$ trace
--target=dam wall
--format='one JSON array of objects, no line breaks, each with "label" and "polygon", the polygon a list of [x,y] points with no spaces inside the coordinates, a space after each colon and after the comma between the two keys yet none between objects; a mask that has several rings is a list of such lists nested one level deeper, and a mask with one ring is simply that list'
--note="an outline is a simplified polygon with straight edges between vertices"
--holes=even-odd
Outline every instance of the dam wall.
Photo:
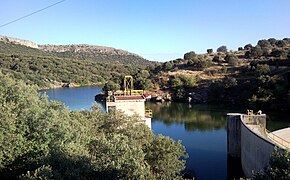
[{"label": "dam wall", "polygon": [[[255,122],[253,123],[248,123],[245,117],[241,116],[242,117],[241,124],[241,162],[242,168],[246,177],[253,177],[254,173],[255,173],[261,170],[266,166],[268,165],[269,161],[270,158],[274,150],[275,146],[275,144],[267,138],[267,136],[264,127],[267,124],[261,125],[256,125],[259,124]],[[262,116],[260,117],[266,120],[266,116]]]},{"label": "dam wall", "polygon": [[246,177],[253,177],[254,173],[259,171],[263,169],[268,163],[272,153],[274,152],[275,144],[271,140],[267,138],[266,125],[266,114],[256,115],[248,115],[233,113],[229,113],[227,118],[228,124],[227,128],[228,134],[228,155],[232,157],[241,157],[241,162],[242,168]]}]

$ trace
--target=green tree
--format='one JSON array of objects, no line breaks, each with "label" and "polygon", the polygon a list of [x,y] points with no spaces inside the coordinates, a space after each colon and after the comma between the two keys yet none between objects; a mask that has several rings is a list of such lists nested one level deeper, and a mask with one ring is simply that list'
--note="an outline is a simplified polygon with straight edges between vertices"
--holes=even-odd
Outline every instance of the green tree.
[{"label": "green tree", "polygon": [[286,47],[287,45],[287,41],[283,40],[279,40],[276,42],[276,46],[279,47]]},{"label": "green tree", "polygon": [[121,87],[119,84],[112,82],[114,81],[110,81],[108,82],[104,85],[104,86],[102,90],[105,92],[109,91],[113,91],[120,90],[120,86]]},{"label": "green tree", "polygon": [[259,40],[257,44],[261,47],[263,48],[267,48],[271,47],[271,45],[269,41],[264,39],[263,40]]},{"label": "green tree", "polygon": [[217,47],[217,52],[227,52],[227,47],[224,45],[220,46],[218,49]]},{"label": "green tree", "polygon": [[229,65],[231,65],[235,66],[239,64],[239,60],[237,56],[234,54],[227,54],[225,58],[225,60],[228,64],[229,62]]},{"label": "green tree", "polygon": [[[156,137],[153,133],[146,125],[138,123],[141,119],[136,116],[130,117],[120,112],[114,111],[110,113],[105,113],[95,107],[90,111],[70,111],[61,104],[53,101],[49,102],[45,96],[38,94],[36,90],[22,82],[16,81],[6,76],[0,75],[0,115],[1,119],[0,124],[0,179],[7,179],[100,179],[157,179],[161,177],[165,179],[176,178],[181,178],[181,171],[184,170],[184,162],[181,158],[186,157],[185,150],[183,146],[167,137],[160,136]],[[162,154],[162,158],[151,160],[159,154]]]},{"label": "green tree", "polygon": [[139,78],[135,80],[135,85],[134,85],[136,89],[137,89],[147,90],[153,88],[154,86],[150,79],[145,79],[141,77],[139,77]]},{"label": "green tree", "polygon": [[190,51],[190,52],[184,54],[184,59],[187,60],[194,59],[196,57],[196,53],[194,51]]},{"label": "green tree", "polygon": [[271,55],[278,58],[285,59],[287,56],[287,52],[285,50],[281,49],[274,48],[271,53]]},{"label": "green tree", "polygon": [[221,62],[221,60],[219,56],[215,55],[212,60],[214,62]]},{"label": "green tree", "polygon": [[255,71],[260,75],[265,75],[269,73],[270,71],[270,69],[269,65],[265,64],[258,64],[256,67]]},{"label": "green tree", "polygon": [[253,48],[252,44],[248,44],[244,46],[244,49],[247,50],[251,50],[252,46]]},{"label": "green tree", "polygon": [[[160,135],[158,135],[153,141],[151,144],[148,148],[148,152],[145,158],[148,159],[148,162],[151,168],[151,171],[155,174],[157,179],[183,179],[179,176],[180,170],[180,169],[184,169],[183,168],[185,162],[183,160],[179,160],[177,159],[181,157],[183,158],[187,158],[187,154],[185,154],[185,150],[183,146],[181,145],[181,141],[175,142],[171,139],[169,137],[165,137]],[[167,151],[171,149],[174,149],[175,154],[169,151]],[[175,169],[175,171],[169,171],[166,169]]]},{"label": "green tree", "polygon": [[194,59],[192,59],[188,61],[187,65],[192,66],[197,70],[202,70],[210,66],[211,65],[211,61],[209,60],[202,59],[196,58]]},{"label": "green tree", "polygon": [[181,79],[183,83],[184,86],[190,88],[198,86],[197,85],[197,81],[196,76],[182,76]]},{"label": "green tree", "polygon": [[175,88],[183,86],[183,83],[180,78],[176,77],[170,79],[170,83],[171,87]]},{"label": "green tree", "polygon": [[247,55],[250,57],[254,58],[258,58],[262,56],[263,55],[263,51],[261,47],[261,46],[258,45],[256,46],[251,49],[249,54]]},{"label": "green tree", "polygon": [[283,180],[290,179],[290,160],[289,162],[290,156],[288,151],[282,152],[281,150],[277,149],[276,148],[271,156],[269,163],[270,164],[261,171],[255,174],[253,179],[256,180],[275,179],[279,179]]},{"label": "green tree", "polygon": [[207,53],[210,54],[214,53],[213,52],[213,49],[207,49]]},{"label": "green tree", "polygon": [[269,38],[268,40],[271,45],[271,46],[275,46],[275,45],[277,41],[275,38]]},{"label": "green tree", "polygon": [[162,64],[162,66],[163,70],[167,71],[172,69],[173,65],[171,62],[166,62]]},{"label": "green tree", "polygon": [[283,41],[287,43],[288,44],[290,44],[290,38],[283,38]]}]

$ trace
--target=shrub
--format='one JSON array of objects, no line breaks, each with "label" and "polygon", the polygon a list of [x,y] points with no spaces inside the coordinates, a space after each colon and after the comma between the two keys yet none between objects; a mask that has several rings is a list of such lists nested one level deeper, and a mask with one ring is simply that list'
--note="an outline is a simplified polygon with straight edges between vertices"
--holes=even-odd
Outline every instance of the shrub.
[{"label": "shrub", "polygon": [[194,58],[196,59],[194,59],[188,62],[191,63],[188,65],[193,66],[197,69],[195,70],[202,70],[210,66],[211,65],[211,61],[210,60],[200,59]]},{"label": "shrub", "polygon": [[264,75],[269,73],[270,71],[270,69],[269,65],[265,64],[257,64],[255,71],[260,75]]},{"label": "shrub", "polygon": [[280,47],[284,47],[287,46],[287,41],[283,40],[279,40],[276,42],[276,46]]},{"label": "shrub", "polygon": [[213,53],[213,49],[207,49],[207,53],[209,54]]},{"label": "shrub", "polygon": [[281,49],[278,49],[276,48],[272,50],[271,54],[273,57],[282,58],[280,59],[284,59],[287,57],[287,53],[285,50]]},{"label": "shrub", "polygon": [[196,87],[197,85],[197,81],[196,76],[182,76],[181,79],[183,83],[184,86],[188,88]]},{"label": "shrub", "polygon": [[220,57],[221,56],[217,56],[217,55],[213,57],[212,61],[215,62],[221,62]]},{"label": "shrub", "polygon": [[278,149],[276,147],[270,159],[269,164],[267,167],[265,167],[263,171],[258,172],[255,174],[253,179],[255,180],[274,179],[282,179],[287,180],[285,179],[290,179],[290,162],[289,160],[290,156],[289,152],[282,152]]},{"label": "shrub", "polygon": [[230,54],[226,55],[225,59],[228,64],[229,62],[229,65],[231,65],[235,66],[239,64],[239,60],[237,56],[233,54]]},{"label": "shrub", "polygon": [[275,45],[277,41],[275,38],[269,38],[268,40],[271,45],[274,46],[275,46]]},{"label": "shrub", "polygon": [[184,59],[187,60],[194,59],[196,57],[196,53],[194,51],[190,51],[190,52],[184,54]]},{"label": "shrub", "polygon": [[246,56],[252,58],[258,58],[262,56],[263,55],[263,51],[261,47],[261,46],[258,45],[252,48],[251,49],[251,50],[246,53]]},{"label": "shrub", "polygon": [[272,46],[271,45],[269,41],[264,39],[265,40],[259,40],[257,44],[263,48],[264,47],[268,48]]},{"label": "shrub", "polygon": [[183,86],[183,83],[180,78],[176,77],[172,78],[171,77],[169,84],[170,82],[171,87],[175,88]]},{"label": "shrub", "polygon": [[224,45],[220,46],[218,49],[217,47],[217,52],[227,52],[227,47]]},{"label": "shrub", "polygon": [[247,50],[251,50],[252,47],[254,47],[250,44],[248,44],[244,46],[244,49]]}]

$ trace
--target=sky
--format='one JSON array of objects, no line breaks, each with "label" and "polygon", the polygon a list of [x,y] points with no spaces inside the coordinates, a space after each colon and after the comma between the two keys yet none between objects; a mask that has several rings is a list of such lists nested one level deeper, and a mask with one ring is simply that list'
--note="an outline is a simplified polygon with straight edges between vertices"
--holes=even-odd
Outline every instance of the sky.
[{"label": "sky", "polygon": [[125,50],[139,55],[149,60],[160,61],[167,61],[182,58],[185,53],[191,51],[198,53],[205,53],[208,48],[215,50],[222,45],[226,45],[229,50],[235,50],[249,43],[255,46],[258,40],[271,38],[282,39],[286,37],[290,37],[290,0],[66,0],[53,6],[7,25],[5,24],[32,13],[61,1],[59,0],[2,0],[0,3],[0,35],[18,38],[32,41],[38,44],[86,44],[107,46]]}]

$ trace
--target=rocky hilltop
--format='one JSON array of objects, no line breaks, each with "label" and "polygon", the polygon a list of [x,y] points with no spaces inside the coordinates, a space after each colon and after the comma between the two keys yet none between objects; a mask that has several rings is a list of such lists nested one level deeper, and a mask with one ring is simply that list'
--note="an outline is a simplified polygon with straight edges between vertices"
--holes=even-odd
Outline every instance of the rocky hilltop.
[{"label": "rocky hilltop", "polygon": [[100,46],[84,44],[73,44],[71,45],[38,45],[39,48],[45,51],[52,52],[68,52],[66,51],[77,53],[83,52],[90,53],[106,54],[121,55],[130,55],[139,56],[137,55],[124,50],[112,48],[113,47]]},{"label": "rocky hilltop", "polygon": [[19,39],[18,38],[14,38],[5,36],[1,36],[0,34],[0,41],[7,43],[12,43],[22,45],[33,48],[39,48],[37,44],[31,41]]},{"label": "rocky hilltop", "polygon": [[124,55],[135,56],[141,58],[139,55],[123,50],[110,47],[93,45],[83,44],[60,45],[50,45],[48,44],[44,45],[40,45],[28,40],[24,40],[16,38],[11,37],[3,36],[0,35],[0,41],[6,43],[12,43],[21,45],[41,50],[48,52],[65,53],[63,52],[78,53],[101,54],[120,55]]}]

